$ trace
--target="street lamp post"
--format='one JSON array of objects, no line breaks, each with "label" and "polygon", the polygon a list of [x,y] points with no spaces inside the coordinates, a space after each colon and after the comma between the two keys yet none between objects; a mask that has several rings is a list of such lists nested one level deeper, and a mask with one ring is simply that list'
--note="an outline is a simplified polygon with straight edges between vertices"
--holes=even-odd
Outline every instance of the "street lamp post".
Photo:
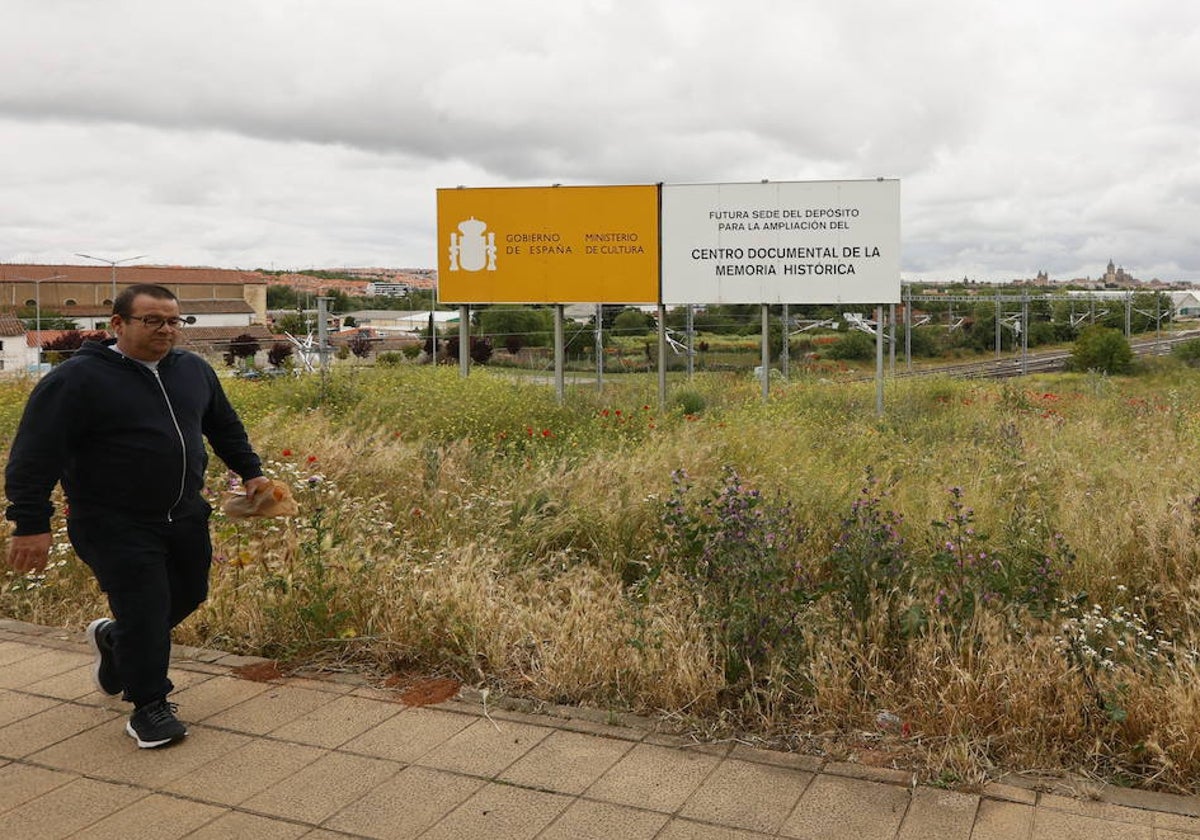
[{"label": "street lamp post", "polygon": [[55,275],[50,277],[40,278],[27,278],[21,277],[16,279],[31,282],[35,285],[35,339],[37,351],[36,366],[38,379],[40,379],[42,370],[42,347],[40,301],[40,286],[42,282],[66,279],[66,275]]},{"label": "street lamp post", "polygon": [[98,257],[76,252],[74,255],[111,265],[112,299],[114,303],[117,295],[116,288],[116,268],[118,264],[144,258],[147,255],[141,255],[114,260]]}]

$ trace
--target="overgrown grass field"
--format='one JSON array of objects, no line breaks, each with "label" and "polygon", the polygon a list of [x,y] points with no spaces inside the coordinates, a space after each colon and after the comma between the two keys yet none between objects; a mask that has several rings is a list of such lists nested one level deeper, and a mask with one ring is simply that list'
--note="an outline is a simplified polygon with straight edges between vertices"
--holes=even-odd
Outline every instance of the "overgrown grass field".
[{"label": "overgrown grass field", "polygon": [[[1200,774],[1200,499],[1200,374],[1165,364],[1136,378],[1075,374],[1001,382],[889,380],[885,415],[875,415],[875,384],[802,377],[775,387],[764,405],[757,381],[736,374],[673,382],[666,412],[659,410],[654,376],[622,378],[571,391],[559,406],[551,388],[478,368],[462,380],[455,370],[402,366],[226,384],[273,476],[291,482],[302,509],[293,520],[236,522],[214,514],[215,560],[210,603],[180,628],[176,640],[327,668],[450,675],[499,694],[665,716],[705,737],[729,737],[914,770],[948,784],[972,784],[1005,770],[1067,770],[1134,785],[1195,792]],[[0,614],[29,621],[79,628],[104,609],[102,597],[68,546],[60,519],[56,560],[43,578],[4,577]],[[0,384],[0,442],[6,452],[29,385]],[[215,503],[231,480],[215,460],[209,486]]]}]

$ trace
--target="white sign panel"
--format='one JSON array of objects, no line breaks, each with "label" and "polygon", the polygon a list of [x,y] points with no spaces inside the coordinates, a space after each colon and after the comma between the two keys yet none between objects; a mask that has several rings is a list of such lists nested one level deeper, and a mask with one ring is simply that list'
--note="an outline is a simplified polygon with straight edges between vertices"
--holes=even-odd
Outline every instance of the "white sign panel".
[{"label": "white sign panel", "polygon": [[899,182],[895,180],[668,185],[662,187],[662,302],[667,305],[696,304],[764,303],[828,304],[843,303],[879,304],[900,302],[900,272]]}]

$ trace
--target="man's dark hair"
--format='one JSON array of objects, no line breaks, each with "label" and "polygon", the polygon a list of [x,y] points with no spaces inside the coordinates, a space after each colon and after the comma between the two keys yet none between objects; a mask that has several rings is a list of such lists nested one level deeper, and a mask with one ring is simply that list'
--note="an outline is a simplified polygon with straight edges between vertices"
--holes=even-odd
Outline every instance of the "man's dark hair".
[{"label": "man's dark hair", "polygon": [[178,300],[177,296],[167,288],[158,284],[140,283],[125,288],[118,294],[113,304],[113,315],[117,315],[127,320],[132,314],[132,306],[134,298],[140,295],[144,295],[161,300]]}]

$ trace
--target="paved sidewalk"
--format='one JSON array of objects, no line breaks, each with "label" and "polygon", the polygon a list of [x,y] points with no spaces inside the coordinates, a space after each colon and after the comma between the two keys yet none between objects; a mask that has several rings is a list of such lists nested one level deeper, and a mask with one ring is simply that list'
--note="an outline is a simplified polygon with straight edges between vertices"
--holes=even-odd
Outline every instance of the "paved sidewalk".
[{"label": "paved sidewalk", "polygon": [[777,837],[822,840],[1037,840],[1131,838],[1138,840],[1200,839],[1200,799],[1114,790],[1050,793],[1019,785],[991,785],[979,795],[910,786],[904,774],[725,744],[697,746],[642,726],[615,726],[581,712],[534,716],[457,698],[432,706],[407,706],[393,693],[350,680],[283,678],[263,682],[240,678],[233,671],[251,660],[203,650],[178,648],[172,674],[181,716],[191,731],[185,742],[165,750],[138,750],[124,731],[125,705],[93,691],[91,655],[82,634],[0,619],[0,838],[157,838],[204,840],[295,838],[475,838],[725,840]]}]

